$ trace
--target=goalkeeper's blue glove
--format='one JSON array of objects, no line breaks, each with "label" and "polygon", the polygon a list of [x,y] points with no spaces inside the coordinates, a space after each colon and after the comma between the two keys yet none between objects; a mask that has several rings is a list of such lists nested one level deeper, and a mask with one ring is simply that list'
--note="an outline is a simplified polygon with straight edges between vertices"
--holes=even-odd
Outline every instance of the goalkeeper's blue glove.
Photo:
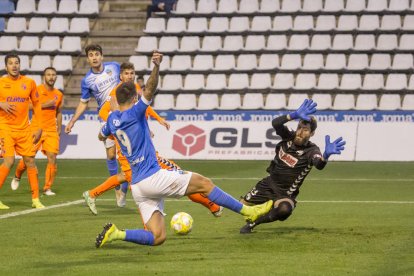
[{"label": "goalkeeper's blue glove", "polygon": [[310,99],[305,99],[301,106],[295,111],[289,114],[292,120],[300,118],[306,121],[310,121],[312,119],[308,116],[315,113],[316,111],[316,109],[317,103]]},{"label": "goalkeeper's blue glove", "polygon": [[341,138],[343,137],[340,137],[331,143],[330,141],[330,137],[331,136],[327,135],[325,137],[325,150],[323,154],[323,158],[326,160],[328,159],[330,155],[335,154],[336,154],[340,155],[342,150],[344,150],[344,145],[347,143]]}]

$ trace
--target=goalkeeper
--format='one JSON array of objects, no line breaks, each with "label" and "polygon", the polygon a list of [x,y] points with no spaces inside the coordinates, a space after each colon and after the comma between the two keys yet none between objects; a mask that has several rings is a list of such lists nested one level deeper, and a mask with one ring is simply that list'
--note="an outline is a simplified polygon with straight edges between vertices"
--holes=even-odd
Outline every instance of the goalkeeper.
[{"label": "goalkeeper", "polygon": [[[316,117],[310,116],[315,113],[317,104],[310,99],[306,99],[298,109],[290,114],[277,117],[272,122],[273,127],[282,139],[276,146],[276,154],[270,165],[267,169],[269,175],[258,182],[255,187],[241,199],[242,203],[248,205],[254,205],[263,203],[269,200],[274,200],[274,207],[266,214],[262,216],[252,223],[248,223],[239,230],[241,234],[251,233],[255,226],[264,223],[269,223],[277,220],[282,221],[286,220],[292,213],[296,205],[296,198],[299,193],[299,189],[307,175],[314,165],[317,169],[321,170],[325,167],[329,158],[333,154],[340,154],[344,149],[345,141],[340,137],[331,143],[329,134],[325,138],[325,152],[322,154],[318,146],[308,140],[314,135],[317,125]],[[290,130],[284,125],[287,121],[299,119],[299,122],[296,131]]]}]

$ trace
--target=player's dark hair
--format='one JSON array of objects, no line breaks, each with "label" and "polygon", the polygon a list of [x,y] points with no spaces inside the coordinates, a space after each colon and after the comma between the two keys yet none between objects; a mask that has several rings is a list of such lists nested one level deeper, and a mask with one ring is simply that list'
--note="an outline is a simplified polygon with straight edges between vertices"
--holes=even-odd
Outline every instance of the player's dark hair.
[{"label": "player's dark hair", "polygon": [[311,132],[314,132],[316,130],[317,126],[317,121],[315,117],[313,116],[308,116],[312,119],[309,121],[307,121],[302,119],[301,118],[300,123],[309,123],[310,125]]},{"label": "player's dark hair", "polygon": [[85,51],[85,53],[87,56],[89,52],[92,51],[96,51],[100,52],[101,55],[103,55],[102,47],[100,45],[96,44],[91,44],[87,46],[86,45]]},{"label": "player's dark hair", "polygon": [[53,67],[49,66],[51,67],[46,67],[43,71],[43,77],[45,75],[47,70],[53,70],[56,74],[57,72],[57,70]]},{"label": "player's dark hair", "polygon": [[132,81],[128,81],[130,82],[125,82],[120,85],[116,90],[117,103],[121,105],[132,101],[133,98],[137,95],[135,83]]},{"label": "player's dark hair", "polygon": [[9,59],[12,58],[17,58],[20,64],[20,57],[15,53],[10,53],[6,55],[4,59],[5,63],[5,65],[6,65]]},{"label": "player's dark hair", "polygon": [[133,63],[129,62],[123,62],[120,66],[120,71],[122,72],[126,70],[134,70],[135,72],[135,68]]}]

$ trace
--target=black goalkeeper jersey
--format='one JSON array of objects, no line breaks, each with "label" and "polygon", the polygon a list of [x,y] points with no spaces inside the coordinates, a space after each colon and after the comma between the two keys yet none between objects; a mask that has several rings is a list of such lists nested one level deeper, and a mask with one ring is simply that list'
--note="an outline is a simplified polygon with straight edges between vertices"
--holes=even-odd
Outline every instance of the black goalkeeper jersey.
[{"label": "black goalkeeper jersey", "polygon": [[275,118],[272,122],[272,124],[277,133],[283,140],[276,145],[276,154],[267,170],[272,180],[272,188],[276,193],[286,195],[295,199],[298,194],[300,186],[314,165],[318,169],[323,169],[327,163],[327,162],[323,160],[321,152],[317,145],[309,141],[306,145],[298,146],[293,143],[295,132],[290,130],[284,125],[288,120],[286,115]]}]

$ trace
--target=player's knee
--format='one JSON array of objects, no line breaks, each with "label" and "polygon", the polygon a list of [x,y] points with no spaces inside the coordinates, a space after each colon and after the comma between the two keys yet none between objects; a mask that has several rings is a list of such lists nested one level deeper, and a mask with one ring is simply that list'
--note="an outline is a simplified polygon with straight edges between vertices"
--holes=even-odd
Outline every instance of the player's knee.
[{"label": "player's knee", "polygon": [[154,234],[154,244],[152,245],[156,246],[161,245],[165,242],[166,238],[166,234],[165,231],[163,232],[159,232],[161,233]]},{"label": "player's knee", "polygon": [[290,203],[288,202],[281,202],[276,209],[277,209],[277,219],[281,221],[283,221],[287,219],[292,213],[293,209]]}]

